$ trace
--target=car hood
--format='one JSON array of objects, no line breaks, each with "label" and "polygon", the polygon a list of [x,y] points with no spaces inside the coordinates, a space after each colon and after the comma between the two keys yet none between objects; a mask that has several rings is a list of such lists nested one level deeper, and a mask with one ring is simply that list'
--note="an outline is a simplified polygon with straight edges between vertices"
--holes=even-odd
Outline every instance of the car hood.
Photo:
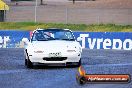
[{"label": "car hood", "polygon": [[52,51],[56,51],[54,52],[60,51],[64,51],[68,49],[78,49],[76,48],[80,47],[78,42],[74,41],[70,41],[58,40],[53,40],[49,41],[33,41],[31,44],[34,49],[41,50],[50,51],[48,50]]}]

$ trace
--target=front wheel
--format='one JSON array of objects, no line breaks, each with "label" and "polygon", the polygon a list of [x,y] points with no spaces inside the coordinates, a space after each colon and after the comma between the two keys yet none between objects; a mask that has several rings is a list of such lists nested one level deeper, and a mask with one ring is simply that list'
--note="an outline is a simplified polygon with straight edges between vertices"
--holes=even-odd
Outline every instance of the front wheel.
[{"label": "front wheel", "polygon": [[27,50],[25,50],[26,55],[25,60],[25,66],[28,68],[33,68],[33,65],[28,56]]},{"label": "front wheel", "polygon": [[81,66],[81,59],[80,59],[77,66],[79,66],[77,67]]},{"label": "front wheel", "polygon": [[27,59],[25,57],[25,66],[27,66]]},{"label": "front wheel", "polygon": [[28,59],[27,60],[27,68],[33,68],[33,66],[32,62]]}]

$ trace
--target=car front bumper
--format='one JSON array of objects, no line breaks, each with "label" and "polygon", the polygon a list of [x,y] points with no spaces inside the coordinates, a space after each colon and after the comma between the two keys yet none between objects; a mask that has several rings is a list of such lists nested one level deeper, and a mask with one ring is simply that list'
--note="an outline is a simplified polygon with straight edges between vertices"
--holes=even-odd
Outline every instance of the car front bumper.
[{"label": "car front bumper", "polygon": [[60,57],[49,57],[49,54],[33,54],[28,56],[31,62],[34,63],[40,64],[51,65],[61,65],[72,64],[76,64],[80,61],[81,55],[81,53],[65,53]]}]

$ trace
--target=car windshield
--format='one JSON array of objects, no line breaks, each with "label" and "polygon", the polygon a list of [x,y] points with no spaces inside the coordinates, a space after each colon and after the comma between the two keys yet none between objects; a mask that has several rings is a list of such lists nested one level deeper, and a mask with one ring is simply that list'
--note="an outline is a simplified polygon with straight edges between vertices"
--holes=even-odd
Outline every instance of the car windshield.
[{"label": "car windshield", "polygon": [[52,29],[50,29],[46,29],[48,30],[39,30],[35,31],[31,40],[34,41],[43,41],[56,40],[62,40],[71,41],[75,41],[75,40],[71,31],[67,30],[62,30],[56,29],[58,30],[54,29],[50,30]]}]

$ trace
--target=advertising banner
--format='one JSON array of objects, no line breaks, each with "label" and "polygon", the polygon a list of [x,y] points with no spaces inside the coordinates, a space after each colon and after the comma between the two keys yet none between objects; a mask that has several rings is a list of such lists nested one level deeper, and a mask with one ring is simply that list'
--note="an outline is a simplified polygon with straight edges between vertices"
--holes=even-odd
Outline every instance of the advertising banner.
[{"label": "advertising banner", "polygon": [[[125,50],[132,50],[132,32],[73,32],[74,35],[76,39],[80,37],[83,40],[79,41],[82,47],[82,48],[95,49],[108,49]],[[24,43],[22,41],[23,37],[24,38],[30,39],[32,32],[33,31],[24,31],[8,30],[1,30],[0,33],[0,48],[22,48],[24,47]]]},{"label": "advertising banner", "polygon": [[23,31],[9,30],[1,30],[0,33],[0,48],[23,48],[24,47],[24,43],[22,41],[23,38],[28,38],[29,40],[30,36],[29,33],[31,32],[27,31]]},{"label": "advertising banner", "polygon": [[95,49],[113,49],[122,50],[120,49],[127,50],[131,50],[132,48],[132,32],[75,32],[73,33],[75,37],[76,38],[80,37],[82,38],[82,42],[81,40],[80,43],[82,46],[82,48]]}]

